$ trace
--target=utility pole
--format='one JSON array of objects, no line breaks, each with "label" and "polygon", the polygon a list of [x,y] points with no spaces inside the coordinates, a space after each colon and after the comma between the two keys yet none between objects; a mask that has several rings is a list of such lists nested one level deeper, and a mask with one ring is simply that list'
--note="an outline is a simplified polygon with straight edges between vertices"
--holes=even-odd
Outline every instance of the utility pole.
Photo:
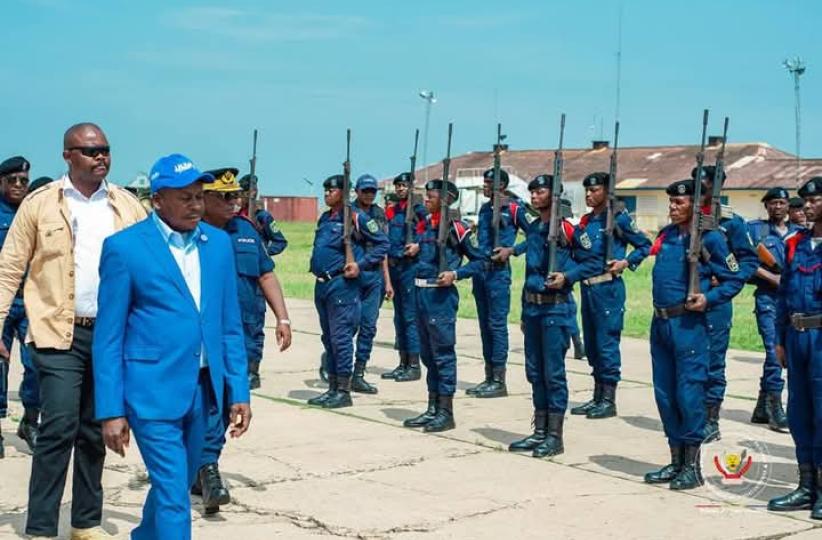
[{"label": "utility pole", "polygon": [[421,90],[418,95],[426,101],[425,119],[424,126],[422,159],[425,169],[425,181],[427,182],[429,178],[427,155],[428,137],[431,108],[432,104],[436,102],[433,91],[427,90]]},{"label": "utility pole", "polygon": [[801,118],[800,95],[800,76],[806,71],[806,66],[798,56],[792,59],[786,59],[783,63],[783,67],[785,67],[792,76],[794,81],[795,105],[795,139],[796,161],[796,184],[798,187],[800,180],[801,148]]}]

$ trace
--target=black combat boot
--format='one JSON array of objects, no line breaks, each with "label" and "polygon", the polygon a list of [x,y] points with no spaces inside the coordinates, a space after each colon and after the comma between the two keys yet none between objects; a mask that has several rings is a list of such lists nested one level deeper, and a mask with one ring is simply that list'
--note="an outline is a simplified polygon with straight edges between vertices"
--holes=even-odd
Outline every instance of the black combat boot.
[{"label": "black combat boot", "polygon": [[669,464],[656,471],[649,472],[644,475],[644,482],[651,484],[659,484],[671,482],[678,474],[682,466],[682,448],[677,446],[671,446],[670,449],[671,460]]},{"label": "black combat boot", "polygon": [[405,351],[399,351],[399,357],[400,361],[398,365],[392,370],[388,372],[383,373],[380,375],[381,379],[394,379],[401,373],[406,369],[408,362],[408,353]]},{"label": "black combat boot", "polygon": [[777,392],[767,393],[766,402],[766,406],[769,422],[769,428],[774,431],[785,433],[789,432],[788,420],[782,404],[781,393]]},{"label": "black combat boot", "polygon": [[616,385],[602,383],[602,387],[600,400],[598,401],[587,411],[586,416],[589,419],[601,419],[613,417],[617,415],[617,410],[615,401]]},{"label": "black combat boot", "polygon": [[547,414],[547,410],[535,410],[533,423],[534,429],[532,434],[520,440],[512,442],[509,446],[509,451],[515,452],[518,451],[527,451],[532,450],[545,441],[546,436]]},{"label": "black combat boot", "polygon": [[254,390],[260,388],[261,384],[261,381],[259,373],[259,369],[260,361],[248,361],[248,375],[249,389]]},{"label": "black combat boot", "polygon": [[573,415],[587,415],[587,413],[597,402],[601,400],[602,392],[602,387],[603,385],[599,382],[595,381],[594,391],[592,399],[576,407],[573,407],[570,412]]},{"label": "black combat boot", "polygon": [[563,433],[564,413],[549,413],[547,415],[547,423],[546,436],[543,442],[533,449],[532,455],[539,458],[559,455],[564,452],[563,439]]},{"label": "black combat boot", "polygon": [[223,481],[220,474],[217,463],[212,463],[202,466],[198,473],[198,480],[200,485],[205,514],[212,514],[220,511],[220,505],[224,505],[230,503],[230,494],[227,487]]},{"label": "black combat boot", "polygon": [[484,388],[478,389],[474,395],[474,397],[481,398],[494,398],[507,396],[506,377],[506,367],[496,367],[492,369],[492,376],[491,381],[486,384]]},{"label": "black combat boot", "polygon": [[816,499],[813,506],[810,518],[817,520],[822,520],[822,465],[815,470],[816,476]]},{"label": "black combat boot", "polygon": [[760,390],[756,405],[751,418],[751,423],[758,424],[769,424],[769,419],[766,405],[767,397],[767,392]]},{"label": "black combat boot", "polygon": [[17,436],[24,441],[25,441],[30,451],[34,454],[37,439],[39,435],[39,409],[25,409],[23,417],[18,425]]},{"label": "black combat boot", "polygon": [[407,365],[404,371],[398,375],[395,379],[396,382],[406,382],[419,380],[421,376],[420,359],[419,354],[413,353],[408,353],[407,358]]},{"label": "black combat boot", "polygon": [[324,408],[334,409],[352,406],[351,391],[351,376],[342,377],[338,376],[336,382],[336,390],[320,405]]},{"label": "black combat boot", "polygon": [[417,416],[404,420],[403,426],[412,428],[423,427],[436,417],[438,399],[438,395],[435,393],[428,393],[428,407],[424,412]]},{"label": "black combat boot", "polygon": [[424,425],[423,432],[440,432],[450,430],[455,428],[455,422],[453,412],[453,396],[438,396],[436,413],[434,417],[431,421]]},{"label": "black combat boot", "polygon": [[792,511],[810,509],[815,502],[819,502],[817,479],[815,476],[817,473],[812,464],[799,464],[798,468],[799,472],[799,480],[798,487],[793,491],[785,495],[771,499],[768,504],[768,510],[773,511]]},{"label": "black combat boot", "polygon": [[704,429],[705,443],[717,441],[721,439],[721,434],[719,428],[719,422],[720,404],[706,404],[706,423]]},{"label": "black combat boot", "polygon": [[377,387],[367,382],[364,378],[366,366],[364,364],[357,362],[354,367],[354,371],[351,384],[351,390],[355,392],[369,394],[377,394],[378,391]]},{"label": "black combat boot", "polygon": [[671,490],[687,490],[696,488],[702,485],[704,481],[702,477],[700,463],[699,464],[700,447],[685,445],[682,451],[682,465],[678,474],[671,480],[670,487]]},{"label": "black combat boot", "polygon": [[320,378],[323,382],[329,382],[329,375],[327,367],[327,353],[323,352],[321,356],[321,360],[320,365],[318,371]]},{"label": "black combat boot", "polygon": [[[4,440],[2,435],[2,431],[0,429],[0,459],[3,459],[5,456],[4,444]],[[0,360],[1,363],[4,360]]]},{"label": "black combat boot", "polygon": [[486,362],[484,368],[485,366],[485,377],[484,381],[473,387],[466,389],[466,394],[470,396],[476,395],[479,390],[483,389],[486,385],[490,383],[493,377],[493,369],[491,364]]},{"label": "black combat boot", "polygon": [[322,406],[323,403],[331,397],[331,395],[335,393],[337,385],[337,376],[333,374],[328,374],[328,389],[323,393],[319,395],[309,399],[307,402],[308,405],[317,406]]},{"label": "black combat boot", "polygon": [[573,353],[574,359],[580,360],[586,357],[584,346],[579,333],[572,335]]}]

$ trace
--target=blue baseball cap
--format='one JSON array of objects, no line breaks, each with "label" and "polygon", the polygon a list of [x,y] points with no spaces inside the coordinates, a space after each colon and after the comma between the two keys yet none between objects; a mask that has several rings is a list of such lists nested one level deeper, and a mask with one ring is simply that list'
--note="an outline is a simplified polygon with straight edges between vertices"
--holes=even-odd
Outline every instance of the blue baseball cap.
[{"label": "blue baseball cap", "polygon": [[355,188],[357,190],[371,189],[378,190],[378,183],[376,179],[372,175],[368,174],[362,174],[357,180]]},{"label": "blue baseball cap", "polygon": [[176,189],[184,188],[198,181],[206,183],[211,183],[215,181],[215,177],[209,173],[204,173],[198,170],[190,159],[180,154],[173,154],[160,158],[152,167],[149,175],[150,187],[151,192],[155,193],[160,190],[165,188]]}]

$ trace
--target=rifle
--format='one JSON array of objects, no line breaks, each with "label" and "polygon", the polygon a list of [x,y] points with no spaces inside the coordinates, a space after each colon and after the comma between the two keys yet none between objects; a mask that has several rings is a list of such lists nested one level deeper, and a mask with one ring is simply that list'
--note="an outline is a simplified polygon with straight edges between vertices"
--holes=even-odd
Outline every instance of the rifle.
[{"label": "rifle", "polygon": [[347,265],[354,262],[354,258],[351,240],[352,233],[351,228],[352,224],[350,194],[350,179],[351,169],[350,158],[351,132],[350,127],[347,131],[347,142],[346,159],[343,164],[344,172],[344,176],[342,192],[343,214],[343,239],[345,254],[345,264]]},{"label": "rifle", "polygon": [[[549,223],[549,230],[547,239],[548,249],[548,274],[555,272],[557,263],[557,250],[562,223],[562,205],[561,200],[563,157],[563,146],[565,123],[565,113],[562,113],[561,118],[559,145],[555,152],[553,168],[553,177],[551,187],[551,211]],[[551,282],[546,275],[546,285]]]},{"label": "rifle", "polygon": [[411,179],[409,189],[405,218],[405,244],[407,245],[414,242],[414,232],[416,228],[417,220],[416,212],[414,211],[415,203],[414,191],[415,183],[415,172],[419,135],[419,129],[416,128],[414,142],[414,151],[410,159],[410,173]]},{"label": "rifle", "polygon": [[608,200],[607,204],[605,234],[606,240],[605,259],[606,271],[610,262],[614,259],[615,238],[614,234],[616,211],[616,196],[615,191],[617,172],[618,159],[617,155],[618,149],[619,125],[619,121],[615,121],[615,127],[614,144],[610,159],[607,189]]},{"label": "rifle", "polygon": [[723,134],[723,138],[720,149],[716,155],[715,170],[712,186],[711,199],[711,222],[704,227],[706,229],[716,229],[719,225],[722,215],[721,194],[724,172],[724,158],[727,135],[729,118],[725,116]]},{"label": "rifle", "polygon": [[501,144],[505,137],[501,132],[501,124],[498,122],[497,131],[497,142],[494,146],[493,179],[492,196],[491,194],[492,206],[492,225],[493,237],[492,254],[499,245],[501,210],[502,198],[499,192],[501,183],[500,173],[501,163]]},{"label": "rifle", "polygon": [[253,134],[253,143],[252,156],[250,160],[249,190],[248,213],[248,217],[255,225],[257,224],[256,215],[257,208],[258,184],[256,175],[257,145],[257,129],[254,129]]},{"label": "rifle", "polygon": [[440,218],[437,237],[438,253],[438,271],[441,273],[447,270],[447,264],[446,249],[450,226],[450,219],[447,184],[449,176],[451,144],[452,137],[453,123],[449,123],[446,156],[443,160],[443,183],[440,192]]},{"label": "rifle", "polygon": [[766,267],[766,269],[777,274],[781,274],[782,268],[774,255],[761,241],[756,247],[757,253],[760,263]]},{"label": "rifle", "polygon": [[703,123],[700,149],[696,157],[697,165],[693,191],[693,208],[690,229],[690,242],[687,254],[688,264],[688,298],[700,293],[699,259],[702,253],[702,238],[704,221],[701,213],[702,178],[706,140],[706,135],[709,111],[705,109],[703,115]]}]

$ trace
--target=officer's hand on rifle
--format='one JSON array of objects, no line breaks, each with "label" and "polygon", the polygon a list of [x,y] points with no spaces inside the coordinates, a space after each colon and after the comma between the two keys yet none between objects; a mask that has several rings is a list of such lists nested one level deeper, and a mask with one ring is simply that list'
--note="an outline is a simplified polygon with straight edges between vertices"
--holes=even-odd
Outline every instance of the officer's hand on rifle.
[{"label": "officer's hand on rifle", "polygon": [[385,299],[391,301],[394,297],[395,293],[393,287],[389,281],[386,281],[385,286],[385,292],[384,290]]},{"label": "officer's hand on rifle", "polygon": [[414,257],[419,253],[420,249],[420,245],[417,243],[413,243],[411,244],[407,244],[404,249],[404,255],[408,257]]},{"label": "officer's hand on rifle", "polygon": [[501,247],[494,248],[494,253],[491,257],[491,261],[499,263],[503,263],[507,261],[509,257],[513,254],[513,248],[499,246]]},{"label": "officer's hand on rifle", "polygon": [[356,262],[349,262],[344,267],[343,274],[345,278],[350,279],[354,279],[358,277],[360,272],[360,268]]},{"label": "officer's hand on rifle", "polygon": [[704,312],[707,307],[707,300],[704,294],[696,294],[689,297],[686,302],[685,307],[688,310],[698,312]]},{"label": "officer's hand on rifle", "polygon": [[444,271],[438,276],[437,281],[438,285],[443,286],[451,286],[456,280],[457,275],[455,271]]},{"label": "officer's hand on rifle", "polygon": [[780,364],[783,369],[787,369],[787,362],[786,351],[783,345],[776,345],[775,350],[776,355],[778,360]]},{"label": "officer's hand on rifle", "polygon": [[564,274],[560,272],[553,272],[548,275],[546,285],[548,289],[560,289],[564,287],[566,283],[566,278]]},{"label": "officer's hand on rifle", "polygon": [[615,276],[619,276],[629,265],[628,261],[623,259],[624,260],[613,260],[608,262],[608,272]]}]

